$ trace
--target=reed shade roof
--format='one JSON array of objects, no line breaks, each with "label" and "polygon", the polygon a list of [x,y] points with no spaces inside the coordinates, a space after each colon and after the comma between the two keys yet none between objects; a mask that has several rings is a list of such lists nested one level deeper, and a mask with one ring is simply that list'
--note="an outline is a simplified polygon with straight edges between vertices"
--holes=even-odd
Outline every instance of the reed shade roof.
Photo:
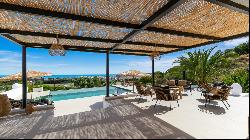
[{"label": "reed shade roof", "polygon": [[167,29],[173,29],[179,31],[183,31],[192,33],[196,33],[205,35],[209,35],[217,37],[224,37],[236,35],[242,33],[249,32],[249,15],[241,13],[210,3],[204,0],[187,0],[187,1],[153,24],[152,26]]},{"label": "reed shade roof", "polygon": [[[110,48],[115,44],[113,43],[96,42],[90,41],[86,41],[70,39],[59,39],[59,43],[62,45],[67,46],[73,46],[80,49],[85,47],[87,48],[91,47],[96,48]],[[56,38],[47,37],[31,36],[20,35],[16,34],[12,34],[11,36],[17,39],[27,43],[38,44],[56,44]]]},{"label": "reed shade roof", "polygon": [[180,36],[173,35],[167,34],[156,33],[154,32],[143,31],[139,33],[131,39],[129,40],[131,41],[138,42],[142,42],[153,43],[169,45],[184,46],[190,46],[203,43],[206,42],[211,41],[211,40],[195,38]]},{"label": "reed shade roof", "polygon": [[26,31],[37,32],[50,33],[62,35],[80,36],[85,37],[99,38],[108,39],[112,39],[117,40],[121,39],[130,32],[132,31],[131,29],[121,28],[109,26],[99,25],[101,24],[95,24],[88,22],[83,22],[63,19],[47,17],[35,15],[27,14],[16,12],[0,10],[0,28],[4,29],[8,29]]},{"label": "reed shade roof", "polygon": [[[46,72],[32,71],[27,71],[27,78],[36,78],[46,76],[50,76],[53,74]],[[5,77],[0,78],[0,81],[8,81],[17,80],[21,80],[22,78],[22,72],[18,73],[10,75],[9,75]]]},{"label": "reed shade roof", "polygon": [[60,12],[69,13],[77,15],[81,15],[85,16],[98,18],[103,19],[108,19],[114,21],[118,21],[131,23],[140,24],[141,23],[152,15],[158,10],[166,4],[167,4],[168,0],[0,0],[0,1],[13,4],[20,5],[28,7],[38,8],[47,10]]},{"label": "reed shade roof", "polygon": [[[111,51],[111,53],[142,55],[150,55],[153,51],[158,51],[163,54],[213,43],[249,34],[249,13],[241,12],[229,7],[221,5],[217,5],[213,0],[123,0],[0,0],[0,33],[5,37],[28,47],[42,47],[48,49],[52,44],[56,43],[56,35],[59,35],[59,42],[68,50],[103,52]],[[232,1],[242,4],[239,0]],[[43,10],[40,12],[35,12],[38,10]],[[5,7],[1,5],[7,4]]]}]

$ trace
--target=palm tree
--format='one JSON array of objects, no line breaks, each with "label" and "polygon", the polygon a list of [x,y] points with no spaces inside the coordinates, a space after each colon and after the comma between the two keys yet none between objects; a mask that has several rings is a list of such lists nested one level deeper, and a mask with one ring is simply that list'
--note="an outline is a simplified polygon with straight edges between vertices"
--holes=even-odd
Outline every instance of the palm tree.
[{"label": "palm tree", "polygon": [[207,50],[199,50],[192,53],[193,52],[188,52],[186,57],[184,56],[180,57],[177,62],[180,63],[180,66],[187,70],[190,74],[192,79],[199,84],[207,84],[210,80],[221,72],[227,65],[227,64],[226,60],[221,51],[217,51],[216,53],[212,54],[212,50],[213,51],[215,47],[212,48]]}]

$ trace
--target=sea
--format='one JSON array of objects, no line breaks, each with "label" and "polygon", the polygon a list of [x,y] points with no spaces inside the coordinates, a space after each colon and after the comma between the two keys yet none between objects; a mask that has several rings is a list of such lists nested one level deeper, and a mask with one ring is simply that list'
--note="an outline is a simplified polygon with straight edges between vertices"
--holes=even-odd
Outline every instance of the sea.
[{"label": "sea", "polygon": [[[96,77],[94,76],[99,77],[106,77],[106,74],[85,74],[81,75],[57,75],[45,76],[42,78],[46,79],[53,78],[57,79],[72,78],[88,77]],[[117,74],[110,74],[110,77],[116,77]],[[7,75],[5,75],[0,75],[0,77],[3,77]]]}]

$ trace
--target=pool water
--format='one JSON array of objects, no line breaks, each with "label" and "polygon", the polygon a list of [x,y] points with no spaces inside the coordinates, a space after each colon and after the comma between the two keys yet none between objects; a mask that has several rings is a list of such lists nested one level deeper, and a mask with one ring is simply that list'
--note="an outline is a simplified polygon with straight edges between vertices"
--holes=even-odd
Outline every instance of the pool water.
[{"label": "pool water", "polygon": [[[92,88],[76,89],[67,90],[57,91],[53,91],[51,92],[52,98],[51,96],[52,101],[58,101],[72,99],[88,97],[97,96],[106,95],[106,87],[95,87],[97,88]],[[126,92],[128,92],[128,90],[112,87],[110,87],[110,95],[116,94],[120,94]]]}]

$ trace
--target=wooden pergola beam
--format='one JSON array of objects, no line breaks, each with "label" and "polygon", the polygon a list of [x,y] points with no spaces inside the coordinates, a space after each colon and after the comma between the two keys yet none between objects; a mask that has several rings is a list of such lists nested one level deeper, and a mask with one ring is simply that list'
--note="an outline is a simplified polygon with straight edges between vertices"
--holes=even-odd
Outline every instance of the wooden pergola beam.
[{"label": "wooden pergola beam", "polygon": [[[73,51],[90,52],[100,53],[104,53],[110,50],[109,48],[101,48],[91,47],[79,46],[63,45],[63,47],[67,50]],[[11,41],[15,42],[22,46],[24,46],[30,48],[35,48],[40,49],[38,48],[48,49],[50,48],[52,44],[48,44],[30,43],[25,43],[20,41],[13,37],[8,34],[2,34],[2,36],[10,40]],[[122,49],[118,49],[115,51],[123,51],[123,53],[117,52],[111,52],[109,53],[116,54],[124,54],[133,55],[148,56],[153,51],[138,50]],[[135,54],[137,53],[146,53],[144,54]],[[161,53],[163,53],[162,51]]]},{"label": "wooden pergola beam", "polygon": [[[49,33],[36,32],[26,31],[14,30],[4,29],[0,29],[0,34],[4,35],[5,34],[13,34],[26,35],[40,37],[56,38],[57,34]],[[109,43],[120,43],[123,41],[121,40],[105,39],[101,38],[97,38],[85,37],[80,36],[62,35],[58,35],[58,38],[61,39],[70,39],[86,41],[100,42]],[[168,45],[162,44],[158,44],[142,42],[135,42],[129,41],[122,44],[134,45],[151,46],[155,47],[154,46],[166,48],[184,48],[185,46]],[[15,42],[19,42],[21,41],[17,41]],[[12,39],[15,40],[17,39]],[[12,38],[14,38],[13,36]]]},{"label": "wooden pergola beam", "polygon": [[163,54],[167,54],[171,53],[185,50],[199,47],[207,45],[209,45],[221,42],[230,40],[239,38],[249,36],[249,32],[245,32],[247,33],[244,33],[236,35],[231,36],[224,38],[222,39],[224,40],[211,41],[195,45],[189,47],[183,48],[176,50],[170,51]]},{"label": "wooden pergola beam", "polygon": [[[109,51],[109,48],[103,48],[93,47],[79,46],[67,45],[63,45],[64,49],[69,50],[76,50],[83,51],[87,50],[100,51],[107,51],[105,52]],[[48,49],[50,48],[52,44],[47,44],[31,43],[24,43],[25,46],[35,48],[44,48]],[[135,53],[151,53],[154,51],[139,50],[123,49],[117,49],[116,51],[134,52]]]},{"label": "wooden pergola beam", "polygon": [[[148,56],[150,55],[146,53],[144,54],[136,54],[141,52],[136,51],[138,52],[134,51],[134,52],[129,51],[131,52],[126,52],[126,50],[121,50],[125,52],[109,52],[112,54],[128,55],[139,56]],[[71,51],[84,52],[99,53],[105,53],[109,50],[100,50],[86,49],[73,49],[69,48],[66,50]],[[33,47],[31,48],[40,49],[48,49],[48,47]],[[29,48],[28,46],[27,48]]]},{"label": "wooden pergola beam", "polygon": [[227,8],[231,10],[235,11],[249,15],[249,7],[247,7],[243,5],[237,3],[230,0],[205,0],[207,1],[214,4]]}]

